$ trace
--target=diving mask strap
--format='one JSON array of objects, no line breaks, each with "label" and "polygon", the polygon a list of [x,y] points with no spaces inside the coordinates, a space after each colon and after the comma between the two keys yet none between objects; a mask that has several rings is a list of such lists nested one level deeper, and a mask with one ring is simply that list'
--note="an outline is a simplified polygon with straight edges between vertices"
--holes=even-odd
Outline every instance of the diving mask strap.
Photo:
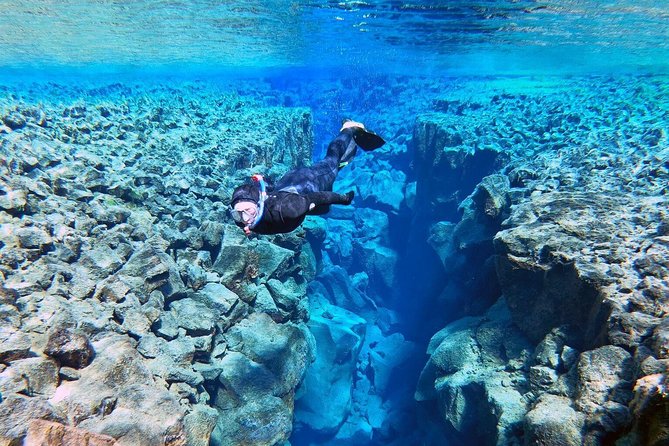
[{"label": "diving mask strap", "polygon": [[253,228],[260,222],[263,215],[264,209],[264,203],[267,197],[266,188],[266,184],[262,175],[258,174],[253,174],[251,179],[259,184],[260,191],[259,206],[257,214],[255,219],[253,223],[248,227]]}]

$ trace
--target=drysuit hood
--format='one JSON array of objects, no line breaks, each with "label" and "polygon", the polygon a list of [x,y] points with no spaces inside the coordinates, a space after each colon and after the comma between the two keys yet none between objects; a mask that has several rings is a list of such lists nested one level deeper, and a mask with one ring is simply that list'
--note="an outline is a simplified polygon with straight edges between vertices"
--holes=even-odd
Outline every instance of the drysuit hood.
[{"label": "drysuit hood", "polygon": [[232,208],[237,203],[241,201],[250,201],[259,204],[260,200],[260,191],[257,185],[253,184],[246,184],[236,188],[233,192],[232,199],[230,205]]}]

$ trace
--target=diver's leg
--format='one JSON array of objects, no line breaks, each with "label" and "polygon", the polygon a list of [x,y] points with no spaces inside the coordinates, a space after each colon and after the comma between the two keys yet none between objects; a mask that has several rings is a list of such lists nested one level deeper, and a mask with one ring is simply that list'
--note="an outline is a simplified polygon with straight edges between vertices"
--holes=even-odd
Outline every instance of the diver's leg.
[{"label": "diver's leg", "polygon": [[347,128],[343,128],[338,135],[329,145],[327,150],[325,159],[332,159],[337,161],[338,168],[343,167],[341,163],[347,163],[355,156],[357,149],[356,143],[354,139],[354,135],[356,130],[353,126]]},{"label": "diver's leg", "polygon": [[306,194],[306,197],[309,202],[310,206],[310,209],[320,206],[335,204],[350,205],[354,197],[354,192],[349,192],[345,194],[341,194],[333,192],[325,191],[320,191],[322,192],[317,192]]},{"label": "diver's leg", "polygon": [[356,133],[360,131],[362,124],[348,120],[344,125],[337,136],[329,145],[324,159],[310,167],[297,169],[289,172],[278,181],[275,189],[293,192],[300,194],[321,191],[331,191],[339,170],[347,164],[356,155],[357,147],[354,137]]},{"label": "diver's leg", "polygon": [[277,183],[275,190],[304,194],[322,191],[331,191],[335,179],[338,171],[338,161],[333,158],[327,158],[311,166],[293,170],[284,175]]}]

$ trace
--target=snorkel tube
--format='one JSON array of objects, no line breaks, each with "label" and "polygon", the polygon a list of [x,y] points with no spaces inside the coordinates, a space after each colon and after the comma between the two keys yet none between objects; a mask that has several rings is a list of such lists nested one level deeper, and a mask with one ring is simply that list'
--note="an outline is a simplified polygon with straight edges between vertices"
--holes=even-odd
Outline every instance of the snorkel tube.
[{"label": "snorkel tube", "polygon": [[260,191],[259,204],[258,202],[259,208],[256,217],[252,224],[248,226],[251,229],[255,227],[260,221],[262,217],[264,210],[264,203],[267,197],[266,188],[266,184],[262,175],[258,174],[255,174],[251,177],[253,181],[258,183]]}]

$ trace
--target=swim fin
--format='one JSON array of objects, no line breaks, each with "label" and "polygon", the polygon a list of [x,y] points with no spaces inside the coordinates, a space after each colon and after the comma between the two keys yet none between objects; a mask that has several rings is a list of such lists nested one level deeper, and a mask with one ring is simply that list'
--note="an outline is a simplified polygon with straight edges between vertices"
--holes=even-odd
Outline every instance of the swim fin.
[{"label": "swim fin", "polygon": [[366,151],[371,151],[381,147],[385,144],[385,140],[381,137],[375,133],[371,131],[364,128],[357,128],[353,136],[354,139],[357,145]]}]

